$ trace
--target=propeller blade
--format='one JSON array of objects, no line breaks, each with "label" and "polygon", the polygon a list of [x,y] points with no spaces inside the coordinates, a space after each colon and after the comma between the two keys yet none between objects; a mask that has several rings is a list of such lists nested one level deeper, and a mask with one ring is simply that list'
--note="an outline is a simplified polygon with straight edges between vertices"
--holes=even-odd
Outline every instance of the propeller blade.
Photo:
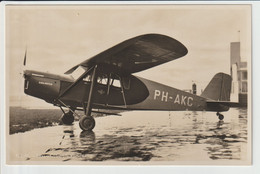
[{"label": "propeller blade", "polygon": [[26,59],[27,53],[27,49],[26,49],[24,57],[24,62],[23,64],[25,67],[26,63]]}]

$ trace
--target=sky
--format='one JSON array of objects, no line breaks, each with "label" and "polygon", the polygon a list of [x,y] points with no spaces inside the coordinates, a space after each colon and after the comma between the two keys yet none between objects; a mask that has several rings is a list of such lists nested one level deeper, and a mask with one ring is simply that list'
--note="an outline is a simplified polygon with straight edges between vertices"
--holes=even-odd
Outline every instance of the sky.
[{"label": "sky", "polygon": [[[181,58],[135,74],[135,75],[177,88],[182,89],[190,89],[193,82],[197,83],[199,89],[204,89],[213,76],[219,72],[230,73],[230,43],[241,41],[241,56],[242,60],[251,62],[251,9],[250,5],[124,5],[79,5],[75,6],[69,5],[64,6],[60,5],[35,5],[25,6],[11,5],[6,7],[6,28],[5,32],[6,42],[6,49],[7,85],[7,91],[10,97],[10,105],[27,106],[49,106],[45,102],[23,94],[23,80],[22,73],[24,69],[30,69],[58,74],[62,74],[75,65],[125,40],[142,34],[153,33],[163,34],[176,39],[186,46],[188,50],[188,54]],[[22,64],[25,52],[27,49],[27,64],[25,68]]]}]

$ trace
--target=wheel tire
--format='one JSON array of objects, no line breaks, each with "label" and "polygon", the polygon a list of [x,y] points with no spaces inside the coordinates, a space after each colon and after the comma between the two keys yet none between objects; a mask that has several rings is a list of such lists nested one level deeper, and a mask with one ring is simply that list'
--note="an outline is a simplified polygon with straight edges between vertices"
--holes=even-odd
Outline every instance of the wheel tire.
[{"label": "wheel tire", "polygon": [[80,128],[85,131],[91,131],[95,126],[95,121],[93,117],[91,116],[84,116],[80,119],[79,124]]},{"label": "wheel tire", "polygon": [[220,119],[218,120],[223,120],[224,118],[225,117],[221,114],[219,114],[218,118]]},{"label": "wheel tire", "polygon": [[61,119],[63,124],[67,125],[71,125],[74,121],[74,117],[73,114],[67,113],[62,115],[62,119]]}]

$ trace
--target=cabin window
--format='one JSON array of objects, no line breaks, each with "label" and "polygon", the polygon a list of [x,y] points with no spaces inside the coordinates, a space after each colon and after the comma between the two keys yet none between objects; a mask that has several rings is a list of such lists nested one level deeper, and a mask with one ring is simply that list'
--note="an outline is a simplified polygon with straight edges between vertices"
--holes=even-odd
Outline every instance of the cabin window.
[{"label": "cabin window", "polygon": [[112,86],[120,88],[121,86],[120,80],[116,79],[113,79],[111,82],[111,84]]},{"label": "cabin window", "polygon": [[97,83],[105,85],[107,85],[108,81],[108,79],[107,75],[102,75],[97,78]]},{"label": "cabin window", "polygon": [[84,79],[83,77],[83,81],[88,82],[92,81],[91,80],[91,76],[90,75],[86,76]]}]

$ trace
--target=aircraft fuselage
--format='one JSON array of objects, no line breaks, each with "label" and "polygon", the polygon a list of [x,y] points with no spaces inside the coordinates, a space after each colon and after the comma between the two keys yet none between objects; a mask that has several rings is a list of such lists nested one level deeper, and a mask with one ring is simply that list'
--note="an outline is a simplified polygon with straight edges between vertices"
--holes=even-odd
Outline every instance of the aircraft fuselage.
[{"label": "aircraft fuselage", "polygon": [[[112,109],[135,110],[153,110],[176,111],[190,110],[193,111],[227,111],[229,108],[220,104],[214,107],[208,106],[205,98],[180,90],[149,80],[131,75],[121,77],[113,75],[108,78],[100,74],[97,79],[97,82],[94,88],[93,95],[93,108]],[[53,74],[27,70],[24,74],[25,79],[24,92],[29,95],[42,99],[49,103],[59,106],[61,106],[61,101],[71,108],[77,109],[82,108],[83,104],[86,104],[88,100],[90,85],[89,79],[86,78],[80,82],[70,90],[66,92],[66,95],[59,97],[75,80],[74,79]]]}]

